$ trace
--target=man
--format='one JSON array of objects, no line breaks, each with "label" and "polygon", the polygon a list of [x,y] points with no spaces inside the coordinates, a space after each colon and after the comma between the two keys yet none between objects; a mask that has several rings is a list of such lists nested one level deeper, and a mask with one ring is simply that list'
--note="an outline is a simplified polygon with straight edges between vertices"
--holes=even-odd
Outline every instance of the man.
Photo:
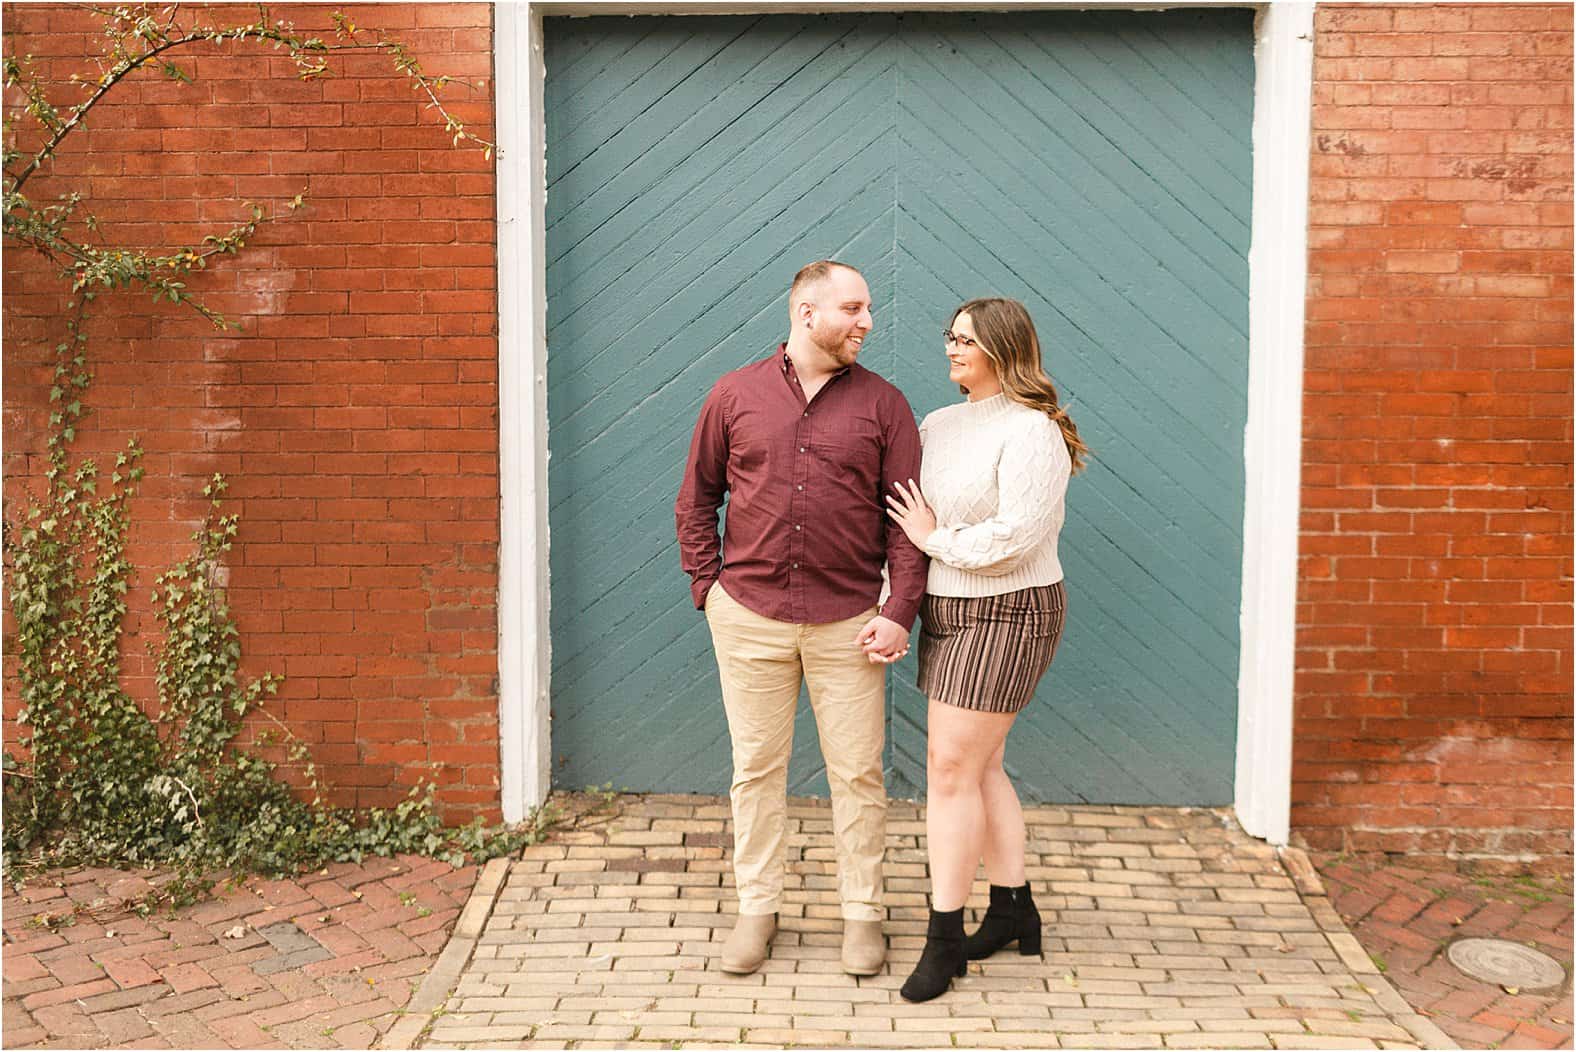
[{"label": "man", "polygon": [[[721,968],[740,975],[760,968],[776,930],[785,869],[786,779],[800,679],[807,680],[831,790],[842,915],[844,971],[861,976],[878,973],[885,959],[881,876],[886,806],[883,778],[884,665],[903,657],[926,582],[927,559],[886,515],[884,497],[897,481],[919,478],[920,447],[913,412],[897,388],[855,363],[872,323],[868,286],[856,268],[823,259],[800,270],[790,289],[791,335],[768,357],[722,376],[709,394],[698,418],[675,511],[683,568],[691,575],[693,600],[706,613],[714,644],[733,752],[734,871],[739,899],[739,917],[723,948]],[[717,514],[727,493],[725,538],[719,538]],[[886,563],[891,595],[877,612]]]}]

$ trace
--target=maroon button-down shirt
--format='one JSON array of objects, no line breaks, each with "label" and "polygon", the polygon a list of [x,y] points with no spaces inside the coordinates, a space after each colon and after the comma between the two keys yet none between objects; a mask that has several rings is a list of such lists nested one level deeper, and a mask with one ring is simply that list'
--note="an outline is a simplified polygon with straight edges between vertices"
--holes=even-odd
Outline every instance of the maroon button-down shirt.
[{"label": "maroon button-down shirt", "polygon": [[[882,565],[887,563],[891,592],[880,613],[907,629],[912,627],[926,583],[928,559],[886,514],[885,494],[894,492],[893,481],[919,479],[920,443],[913,413],[903,394],[887,381],[857,364],[839,371],[807,402],[784,344],[772,356],[722,376],[707,397],[695,429],[675,510],[682,566],[691,575],[694,604],[701,609],[710,586],[720,578],[730,597],[762,616],[789,623],[825,623],[849,618],[876,604],[882,588]],[[728,495],[724,537],[719,537],[717,512]]]}]

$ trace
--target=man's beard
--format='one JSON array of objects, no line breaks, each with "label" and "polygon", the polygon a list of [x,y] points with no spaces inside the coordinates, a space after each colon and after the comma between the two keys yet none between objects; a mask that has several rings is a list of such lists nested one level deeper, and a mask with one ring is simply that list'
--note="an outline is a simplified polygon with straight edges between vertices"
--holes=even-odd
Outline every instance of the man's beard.
[{"label": "man's beard", "polygon": [[853,328],[843,329],[836,337],[828,338],[825,328],[812,327],[809,332],[811,342],[824,353],[840,365],[845,367],[854,364],[859,351],[859,346],[849,346],[849,340],[854,334]]}]

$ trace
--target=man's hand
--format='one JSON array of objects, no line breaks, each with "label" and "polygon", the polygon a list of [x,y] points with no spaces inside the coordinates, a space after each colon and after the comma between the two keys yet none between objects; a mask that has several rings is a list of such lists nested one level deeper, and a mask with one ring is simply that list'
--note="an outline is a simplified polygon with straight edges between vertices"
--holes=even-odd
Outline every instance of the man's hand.
[{"label": "man's hand", "polygon": [[871,663],[891,663],[899,660],[908,653],[909,632],[895,622],[877,614],[860,629],[855,641],[860,646]]}]

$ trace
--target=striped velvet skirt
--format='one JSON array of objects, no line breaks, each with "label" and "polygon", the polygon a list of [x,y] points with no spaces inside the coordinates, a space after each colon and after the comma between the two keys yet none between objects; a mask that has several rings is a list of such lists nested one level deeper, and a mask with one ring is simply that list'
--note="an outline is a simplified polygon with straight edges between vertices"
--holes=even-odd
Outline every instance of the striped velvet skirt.
[{"label": "striped velvet skirt", "polygon": [[1050,584],[987,597],[924,596],[921,608],[918,687],[930,698],[962,708],[991,712],[1017,712],[1026,705],[1054,657],[1064,627],[1066,602],[1064,583]]}]

